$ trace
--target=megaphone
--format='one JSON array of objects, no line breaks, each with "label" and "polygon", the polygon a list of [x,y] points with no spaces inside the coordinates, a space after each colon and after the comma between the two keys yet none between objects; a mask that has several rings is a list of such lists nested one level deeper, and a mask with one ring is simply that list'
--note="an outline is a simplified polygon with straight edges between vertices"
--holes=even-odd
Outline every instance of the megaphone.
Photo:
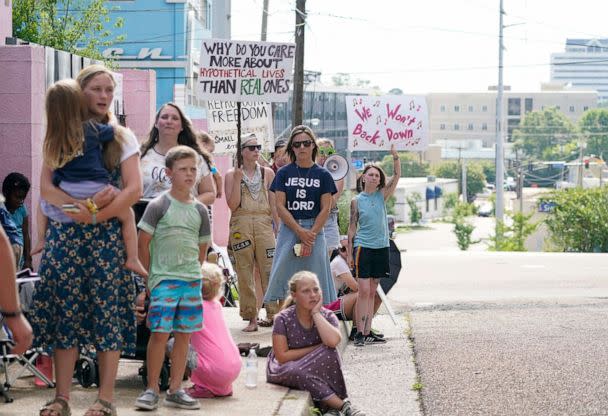
[{"label": "megaphone", "polygon": [[327,169],[331,175],[334,181],[337,181],[344,178],[347,174],[349,170],[349,165],[347,160],[343,157],[337,154],[335,154],[328,157],[324,163],[323,167]]}]

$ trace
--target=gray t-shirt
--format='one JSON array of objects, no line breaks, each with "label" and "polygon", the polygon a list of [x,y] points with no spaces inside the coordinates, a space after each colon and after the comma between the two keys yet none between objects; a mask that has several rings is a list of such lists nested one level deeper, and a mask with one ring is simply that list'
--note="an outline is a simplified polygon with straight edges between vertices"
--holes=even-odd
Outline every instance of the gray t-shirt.
[{"label": "gray t-shirt", "polygon": [[202,278],[200,269],[199,256],[199,245],[210,242],[210,228],[207,208],[195,198],[189,203],[179,202],[167,192],[150,201],[137,227],[153,236],[150,245],[150,274],[148,280],[148,286],[150,290],[163,280],[173,279],[190,281]]}]

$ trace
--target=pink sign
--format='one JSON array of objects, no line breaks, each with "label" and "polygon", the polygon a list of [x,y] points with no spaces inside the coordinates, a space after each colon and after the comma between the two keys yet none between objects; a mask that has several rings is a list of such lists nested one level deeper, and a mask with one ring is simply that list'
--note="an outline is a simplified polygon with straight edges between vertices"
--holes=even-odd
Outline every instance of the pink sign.
[{"label": "pink sign", "polygon": [[400,96],[385,96],[346,96],[348,131],[348,149],[352,151],[360,150],[364,151],[373,150],[389,150],[393,143],[398,150],[409,151],[421,151],[426,149],[429,143],[428,132],[428,110],[425,97],[420,95]]}]

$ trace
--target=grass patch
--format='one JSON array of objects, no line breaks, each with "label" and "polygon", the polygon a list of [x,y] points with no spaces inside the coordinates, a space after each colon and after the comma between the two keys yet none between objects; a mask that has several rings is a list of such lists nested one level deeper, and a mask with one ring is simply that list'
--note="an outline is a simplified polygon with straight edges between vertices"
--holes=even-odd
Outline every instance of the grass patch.
[{"label": "grass patch", "polygon": [[429,226],[423,225],[400,225],[395,228],[395,232],[398,233],[407,233],[412,231],[425,230],[431,230],[434,228]]},{"label": "grass patch", "polygon": [[412,384],[411,390],[417,391],[421,391],[422,390],[424,386],[421,382],[418,381]]}]

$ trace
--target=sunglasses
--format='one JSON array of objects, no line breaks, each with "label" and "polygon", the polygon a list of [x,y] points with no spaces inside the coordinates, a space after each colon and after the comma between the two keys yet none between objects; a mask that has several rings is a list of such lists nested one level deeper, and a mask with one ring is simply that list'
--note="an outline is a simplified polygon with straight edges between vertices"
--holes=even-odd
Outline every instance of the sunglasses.
[{"label": "sunglasses", "polygon": [[256,145],[249,145],[243,146],[244,150],[245,148],[248,149],[250,151],[258,150],[259,151],[261,150],[262,146],[263,145],[260,144]]},{"label": "sunglasses", "polygon": [[322,156],[330,156],[334,154],[335,154],[335,150],[332,148],[319,148],[319,154]]},{"label": "sunglasses", "polygon": [[311,146],[312,144],[312,140],[304,140],[306,141],[293,142],[292,145],[296,149],[301,147],[302,145],[307,148]]}]

